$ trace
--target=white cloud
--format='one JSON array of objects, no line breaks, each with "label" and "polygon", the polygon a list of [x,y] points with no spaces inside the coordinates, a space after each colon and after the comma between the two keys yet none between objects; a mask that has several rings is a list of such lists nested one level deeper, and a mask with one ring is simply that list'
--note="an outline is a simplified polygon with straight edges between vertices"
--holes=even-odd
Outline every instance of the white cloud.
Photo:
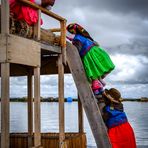
[{"label": "white cloud", "polygon": [[77,7],[75,8],[70,12],[74,15],[72,16],[77,19],[83,21],[81,22],[85,22],[87,18],[87,15],[86,17],[85,10],[84,12],[81,8]]},{"label": "white cloud", "polygon": [[109,84],[105,87],[107,88],[108,88],[108,89],[113,87],[118,89],[121,93],[123,98],[135,98],[148,97],[148,93],[147,88],[148,88],[148,84],[127,84],[121,83],[115,84],[107,83]]},{"label": "white cloud", "polygon": [[[108,79],[110,79],[110,81],[120,81],[124,82],[124,80],[127,84],[128,81],[133,81],[133,82],[135,81],[140,82],[140,81],[141,80],[146,76],[142,77],[142,74],[145,69],[145,65],[148,64],[148,58],[140,55],[136,55],[114,54],[116,55],[112,56],[112,59],[115,65],[116,66],[114,71],[110,74]],[[140,78],[140,74],[141,74],[141,78]],[[140,80],[137,80],[139,79],[140,79]]]}]

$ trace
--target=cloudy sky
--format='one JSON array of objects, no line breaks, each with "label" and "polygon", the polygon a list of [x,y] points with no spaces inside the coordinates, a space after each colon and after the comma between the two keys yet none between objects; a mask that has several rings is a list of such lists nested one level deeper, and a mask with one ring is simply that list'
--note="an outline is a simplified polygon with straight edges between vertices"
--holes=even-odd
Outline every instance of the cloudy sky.
[{"label": "cloudy sky", "polygon": [[[107,88],[114,87],[118,88],[122,93],[123,97],[130,97],[134,98],[143,96],[148,97],[148,0],[56,0],[55,4],[52,9],[52,11],[66,18],[67,20],[67,24],[72,22],[76,22],[82,25],[91,35],[110,55],[112,59],[116,66],[116,69],[105,79],[107,83]],[[42,76],[41,79],[41,96],[57,96],[57,76]],[[26,78],[11,78],[11,96],[22,96],[26,95]],[[71,75],[65,75],[65,96],[71,96],[76,97],[77,93],[75,85]],[[42,17],[44,22],[43,27],[46,28],[52,28],[59,27],[59,23],[48,17],[44,15]],[[20,91],[15,92],[18,87]]]}]

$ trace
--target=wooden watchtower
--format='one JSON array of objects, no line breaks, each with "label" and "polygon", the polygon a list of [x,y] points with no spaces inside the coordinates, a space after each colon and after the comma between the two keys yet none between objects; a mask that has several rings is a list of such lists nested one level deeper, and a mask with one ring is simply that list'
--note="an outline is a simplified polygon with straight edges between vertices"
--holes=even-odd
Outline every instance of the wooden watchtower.
[{"label": "wooden watchtower", "polygon": [[[1,9],[1,22],[0,45],[0,63],[1,85],[1,148],[6,148],[13,147],[18,148],[36,147],[58,148],[56,147],[65,148],[86,148],[86,138],[83,127],[83,117],[82,104],[85,111],[98,147],[105,148],[110,148],[110,145],[105,127],[99,110],[90,87],[87,81],[81,61],[77,52],[74,47],[68,42],[66,46],[66,19],[61,17],[56,14],[26,0],[19,0],[24,4],[36,9],[37,9],[39,17],[38,23],[34,27],[34,39],[29,39],[12,34],[9,33],[9,5],[8,0],[2,0]],[[59,133],[53,133],[41,134],[40,115],[40,74],[54,74],[56,73],[58,74],[58,82],[59,104]],[[10,134],[9,129],[10,122],[9,103],[9,80],[10,76],[27,76],[28,86],[28,133],[16,134]],[[79,113],[79,133],[65,133],[64,116],[64,72],[71,72],[74,78],[79,94],[80,99],[78,103]],[[50,29],[54,32],[59,31],[60,33],[60,46],[54,46],[45,44],[40,42],[40,26],[41,12],[59,21],[60,27],[59,29]],[[34,99],[34,111],[33,108],[33,97]],[[34,119],[34,128],[33,125],[33,117]],[[34,79],[34,85],[32,84]],[[34,97],[33,94],[33,89],[34,91]]]}]

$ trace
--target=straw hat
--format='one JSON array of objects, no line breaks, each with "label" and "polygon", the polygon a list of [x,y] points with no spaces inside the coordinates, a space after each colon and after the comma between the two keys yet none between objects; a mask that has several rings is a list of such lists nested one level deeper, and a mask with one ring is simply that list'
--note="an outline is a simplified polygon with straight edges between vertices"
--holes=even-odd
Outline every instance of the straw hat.
[{"label": "straw hat", "polygon": [[114,88],[110,88],[112,89],[107,90],[109,89],[105,89],[104,95],[112,102],[116,103],[120,103],[123,99],[121,97],[121,93],[116,89]]}]

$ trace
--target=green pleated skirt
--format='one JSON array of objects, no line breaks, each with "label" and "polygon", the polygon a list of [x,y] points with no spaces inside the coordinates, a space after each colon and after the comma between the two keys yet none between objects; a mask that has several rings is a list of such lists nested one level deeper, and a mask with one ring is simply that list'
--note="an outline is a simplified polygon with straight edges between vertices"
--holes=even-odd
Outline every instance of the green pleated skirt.
[{"label": "green pleated skirt", "polygon": [[95,46],[93,47],[88,51],[84,57],[82,57],[82,60],[86,74],[87,77],[89,81],[101,78],[102,77],[104,77],[104,75],[111,72],[115,67],[115,66],[112,61],[107,52],[98,46]]}]

